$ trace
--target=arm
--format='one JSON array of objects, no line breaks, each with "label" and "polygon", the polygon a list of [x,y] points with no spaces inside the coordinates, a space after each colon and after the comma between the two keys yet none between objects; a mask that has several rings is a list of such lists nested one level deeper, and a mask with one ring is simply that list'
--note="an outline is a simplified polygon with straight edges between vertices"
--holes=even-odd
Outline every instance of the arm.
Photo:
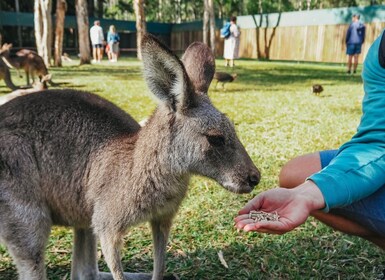
[{"label": "arm", "polygon": [[385,39],[380,36],[372,45],[365,59],[362,76],[364,83],[364,88],[365,94],[362,107],[363,113],[360,124],[354,137],[341,147],[337,156],[327,167],[316,174],[312,175],[309,179],[315,182],[319,187],[325,198],[327,211],[331,208],[345,206],[368,196],[373,193],[385,184],[385,117],[384,113],[385,101],[385,70],[380,64],[378,53],[381,44],[385,44]]},{"label": "arm", "polygon": [[352,26],[350,24],[349,27],[347,31],[346,36],[345,43],[347,44],[350,38]]},{"label": "arm", "polygon": [[238,26],[236,24],[232,24],[230,31],[235,38],[239,37],[240,36],[240,32]]}]

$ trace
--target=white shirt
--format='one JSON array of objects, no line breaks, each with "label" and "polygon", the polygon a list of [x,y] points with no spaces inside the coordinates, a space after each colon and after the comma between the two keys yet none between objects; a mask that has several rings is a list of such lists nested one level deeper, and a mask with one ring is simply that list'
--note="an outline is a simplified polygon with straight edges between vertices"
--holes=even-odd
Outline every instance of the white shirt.
[{"label": "white shirt", "polygon": [[91,27],[90,32],[91,41],[92,45],[101,44],[103,43],[104,39],[103,31],[102,27],[98,25],[93,25],[95,26]]}]

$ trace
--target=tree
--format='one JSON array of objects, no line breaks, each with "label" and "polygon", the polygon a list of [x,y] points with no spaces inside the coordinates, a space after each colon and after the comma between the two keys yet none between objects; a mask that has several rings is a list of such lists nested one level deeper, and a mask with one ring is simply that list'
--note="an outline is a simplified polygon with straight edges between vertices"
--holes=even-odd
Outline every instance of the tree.
[{"label": "tree", "polygon": [[52,44],[52,17],[51,19],[52,1],[50,0],[35,0],[34,5],[34,13],[35,33],[35,37],[38,54],[42,57],[47,67],[49,67],[52,54],[51,48]]},{"label": "tree", "polygon": [[78,29],[79,45],[80,61],[80,65],[85,64],[90,64],[91,60],[90,55],[90,50],[89,27],[89,21],[88,16],[87,1],[85,0],[75,0],[76,12],[77,25]]},{"label": "tree", "polygon": [[142,60],[141,51],[141,41],[143,36],[146,31],[146,22],[144,10],[144,0],[134,0],[134,9],[136,17],[136,21],[137,41],[137,55],[138,59]]},{"label": "tree", "polygon": [[[203,42],[206,44],[211,46],[212,51],[215,53],[215,20],[214,5],[213,0],[204,0],[204,4],[203,25]],[[210,38],[210,44],[209,44],[208,39],[209,36]]]},{"label": "tree", "polygon": [[56,11],[56,20],[55,37],[55,41],[54,48],[55,46],[54,57],[54,65],[59,67],[62,66],[62,61],[61,59],[63,47],[63,40],[64,28],[65,14],[67,6],[66,0],[57,0]]}]

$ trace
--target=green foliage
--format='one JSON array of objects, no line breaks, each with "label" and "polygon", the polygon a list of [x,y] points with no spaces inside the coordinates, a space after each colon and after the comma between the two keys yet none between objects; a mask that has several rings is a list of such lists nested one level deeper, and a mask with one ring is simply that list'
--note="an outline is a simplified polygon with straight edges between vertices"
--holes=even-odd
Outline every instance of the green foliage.
[{"label": "green foliage", "polygon": [[120,20],[126,20],[130,19],[132,20],[134,19],[133,14],[134,13],[133,6],[133,1],[131,0],[120,0],[114,5],[110,5],[105,7],[104,16],[106,18],[110,18]]},{"label": "green foliage", "polygon": [[[236,70],[238,76],[234,82],[226,85],[225,90],[212,84],[208,93],[216,107],[227,115],[233,122],[239,137],[262,173],[262,181],[252,194],[238,195],[227,192],[213,181],[196,176],[192,179],[188,195],[175,219],[167,251],[166,271],[178,274],[181,279],[226,279],[230,280],[259,279],[376,279],[384,267],[385,254],[369,242],[334,231],[311,218],[299,228],[282,236],[237,232],[233,227],[233,219],[241,207],[257,193],[277,186],[277,180],[280,169],[285,162],[298,155],[323,149],[338,147],[354,134],[361,115],[362,83],[359,75],[347,76],[342,65],[260,62],[253,60],[238,60]],[[110,100],[128,112],[139,121],[149,116],[156,106],[143,81],[139,62],[133,59],[121,59],[118,63],[78,66],[76,61],[61,68],[50,68],[54,81],[62,86],[94,92]],[[152,255],[151,234],[147,225],[141,225],[129,230],[123,250],[123,264],[126,271],[152,271]],[[57,226],[52,232],[46,254],[49,279],[69,279],[72,237],[72,231]],[[14,279],[16,274],[11,258],[4,247],[0,247],[0,279]],[[325,91],[319,96],[312,95],[310,87],[316,83],[322,84]],[[217,254],[221,250],[229,268],[222,267]],[[231,71],[223,66],[223,60],[217,60],[218,71]],[[24,83],[12,69],[12,78],[16,84]],[[0,94],[10,92],[0,80]],[[99,264],[101,270],[108,271],[102,257]]]}]

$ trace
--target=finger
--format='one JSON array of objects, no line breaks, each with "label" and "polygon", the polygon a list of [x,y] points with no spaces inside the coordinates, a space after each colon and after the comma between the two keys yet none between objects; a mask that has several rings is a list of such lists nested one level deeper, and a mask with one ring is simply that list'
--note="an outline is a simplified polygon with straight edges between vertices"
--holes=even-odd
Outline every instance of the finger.
[{"label": "finger", "polygon": [[240,215],[234,218],[235,223],[236,223],[242,220],[249,219],[249,215],[247,214],[242,214],[244,215]]},{"label": "finger", "polygon": [[[257,223],[251,228],[255,231],[262,232],[274,233],[278,234],[282,234],[292,230],[293,228],[288,227],[288,226],[280,221],[261,221]],[[251,225],[245,225],[243,229],[247,231]]]},{"label": "finger", "polygon": [[249,224],[252,224],[256,222],[252,219],[243,219],[245,220],[241,220],[235,224],[235,227],[238,229],[242,229]]},{"label": "finger", "polygon": [[260,232],[261,233],[278,234],[280,235],[285,233],[285,231],[275,230],[270,229],[262,227],[258,227],[260,226],[256,223],[252,224],[249,224],[244,227],[243,230],[247,232],[252,231]]}]

